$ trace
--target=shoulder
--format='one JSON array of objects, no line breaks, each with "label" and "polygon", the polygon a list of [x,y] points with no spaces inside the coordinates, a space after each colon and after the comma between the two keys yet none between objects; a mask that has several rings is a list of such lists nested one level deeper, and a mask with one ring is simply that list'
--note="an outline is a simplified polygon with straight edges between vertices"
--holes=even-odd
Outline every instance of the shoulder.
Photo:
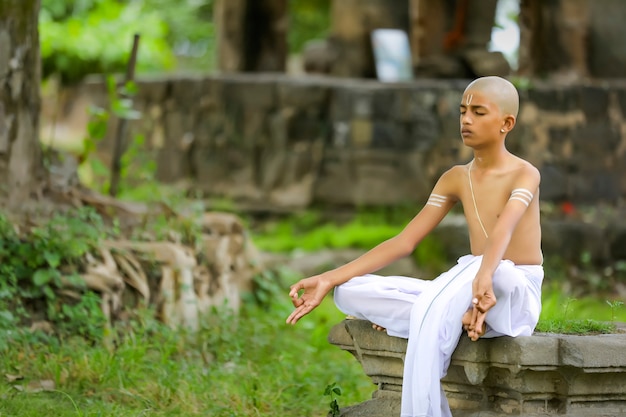
[{"label": "shoulder", "polygon": [[521,158],[517,158],[518,162],[517,177],[520,178],[525,178],[529,180],[533,180],[537,182],[540,182],[541,177],[539,169],[529,162]]},{"label": "shoulder", "polygon": [[453,181],[463,177],[467,176],[469,164],[465,164],[461,165],[455,165],[450,168],[441,175],[440,179],[445,180]]},{"label": "shoulder", "polygon": [[535,193],[539,187],[541,180],[540,171],[531,163],[521,158],[517,158],[515,167],[513,170],[513,176],[512,189],[523,188]]},{"label": "shoulder", "polygon": [[467,172],[468,165],[455,165],[447,170],[440,176],[438,181],[438,185],[445,186],[455,186],[463,178],[467,176]]},{"label": "shoulder", "polygon": [[457,200],[460,194],[460,189],[463,179],[467,177],[468,165],[455,165],[444,172],[439,178],[435,187],[434,192],[439,194],[449,196]]}]

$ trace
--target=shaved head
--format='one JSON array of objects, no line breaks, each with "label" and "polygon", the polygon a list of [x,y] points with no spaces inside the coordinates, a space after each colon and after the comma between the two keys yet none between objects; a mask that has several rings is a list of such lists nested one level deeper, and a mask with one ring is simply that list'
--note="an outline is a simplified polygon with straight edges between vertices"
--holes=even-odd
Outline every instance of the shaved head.
[{"label": "shaved head", "polygon": [[474,92],[478,92],[484,95],[496,105],[504,115],[510,115],[517,117],[519,106],[519,96],[517,90],[513,84],[507,80],[503,78],[495,76],[487,76],[475,80],[469,84],[465,90],[464,95]]}]

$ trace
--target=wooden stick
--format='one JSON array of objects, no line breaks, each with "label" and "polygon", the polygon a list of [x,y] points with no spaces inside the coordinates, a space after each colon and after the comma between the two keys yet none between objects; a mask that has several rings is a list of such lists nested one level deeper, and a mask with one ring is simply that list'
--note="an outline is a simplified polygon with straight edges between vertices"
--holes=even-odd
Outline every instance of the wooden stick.
[{"label": "wooden stick", "polygon": [[[115,138],[113,154],[111,166],[111,173],[109,193],[112,196],[117,196],[121,166],[121,158],[124,151],[124,140],[126,135],[127,125],[127,119],[121,118],[117,126],[117,130]],[[135,34],[134,36],[131,54],[127,67],[125,82],[125,84],[133,80],[135,69],[140,36],[139,34]]]}]

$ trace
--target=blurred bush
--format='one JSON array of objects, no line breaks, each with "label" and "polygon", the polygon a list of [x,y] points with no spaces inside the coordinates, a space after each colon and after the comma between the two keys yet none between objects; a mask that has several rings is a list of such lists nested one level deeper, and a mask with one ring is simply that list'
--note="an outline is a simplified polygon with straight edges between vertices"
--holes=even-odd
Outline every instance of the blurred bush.
[{"label": "blurred bush", "polygon": [[[125,71],[135,33],[139,33],[141,37],[136,72],[196,71],[211,72],[216,66],[215,56],[216,46],[213,12],[214,0],[42,0],[39,21],[43,77],[58,75],[64,84],[79,82],[88,74],[117,73]],[[289,24],[288,41],[290,53],[299,53],[309,40],[326,38],[330,28],[330,0],[288,0]]]},{"label": "blurred bush", "polygon": [[40,35],[43,77],[58,74],[64,83],[75,83],[92,73],[112,73],[125,71],[132,44],[133,35],[138,32],[141,36],[137,65],[137,72],[160,72],[178,69],[194,69],[211,70],[213,61],[214,35],[214,25],[212,20],[213,0],[42,0],[40,16]]},{"label": "blurred bush", "polygon": [[289,51],[296,54],[301,52],[305,44],[309,41],[317,39],[325,39],[329,33],[331,20],[330,18],[331,0],[289,0],[290,26],[288,36]]}]

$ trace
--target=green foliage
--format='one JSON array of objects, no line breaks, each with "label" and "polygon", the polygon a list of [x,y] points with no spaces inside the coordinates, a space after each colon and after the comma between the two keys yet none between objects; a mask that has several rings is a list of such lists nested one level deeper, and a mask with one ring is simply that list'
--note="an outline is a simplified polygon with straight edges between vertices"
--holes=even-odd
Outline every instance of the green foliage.
[{"label": "green foliage", "polygon": [[216,37],[213,11],[215,0],[142,0],[149,10],[158,10],[168,29],[167,41],[177,59],[177,69],[196,69],[202,71],[210,71],[215,68],[216,42]]},{"label": "green foliage", "polygon": [[619,321],[626,322],[626,311],[622,307],[621,301],[602,300],[588,295],[583,298],[577,299],[570,296],[559,287],[557,282],[545,284],[543,291],[541,316],[536,331],[569,334],[583,334],[606,333],[614,332],[616,327],[615,323]]},{"label": "green foliage", "polygon": [[444,271],[448,262],[442,243],[432,236],[430,235],[424,238],[416,248],[412,256],[415,260],[416,264],[425,269],[432,271]]},{"label": "green foliage", "polygon": [[388,224],[381,213],[363,211],[356,215],[350,222],[339,225],[335,222],[323,219],[319,213],[308,211],[277,221],[268,223],[253,236],[256,244],[264,250],[279,252],[287,252],[295,250],[313,251],[328,248],[360,248],[369,249],[400,232],[403,226],[399,224]]},{"label": "green foliage", "polygon": [[[92,209],[83,208],[70,213],[56,215],[43,225],[35,227],[25,234],[18,234],[8,218],[0,213],[0,329],[10,329],[29,317],[33,308],[43,310],[46,319],[56,324],[60,332],[81,334],[93,338],[98,338],[101,334],[103,316],[100,309],[98,297],[86,290],[83,282],[77,275],[81,270],[86,255],[93,252],[104,233],[102,219]],[[69,300],[58,296],[56,290],[69,286],[84,295],[78,300]]]},{"label": "green foliage", "polygon": [[165,0],[42,0],[40,22],[41,51],[44,77],[58,73],[65,83],[80,82],[87,74],[125,72],[129,57],[134,34],[138,33],[141,37],[138,51],[137,72],[169,71],[177,67],[196,67],[203,70],[210,70],[214,67],[215,36],[212,15],[214,0],[185,0],[181,1]]},{"label": "green foliage", "polygon": [[606,300],[607,306],[608,304],[611,309],[611,321],[615,323],[616,314],[616,310],[620,308],[624,305],[624,302],[615,300],[615,301]]},{"label": "green foliage", "polygon": [[[320,212],[310,211],[302,212],[279,220],[267,223],[253,233],[252,237],[256,245],[261,249],[272,252],[313,251],[324,249],[357,248],[367,250],[400,233],[411,217],[407,207],[403,207],[396,210],[362,209],[348,222],[339,224],[335,221],[324,219]],[[424,270],[433,272],[441,271],[445,268],[447,261],[443,246],[437,239],[428,235],[416,248],[412,256],[416,263]]]},{"label": "green foliage", "polygon": [[[141,36],[137,66],[137,72],[165,72],[175,70],[187,70],[209,72],[215,68],[217,44],[213,10],[216,0],[42,0],[40,16],[40,34],[43,75],[59,74],[64,83],[80,82],[86,75],[125,72],[134,34],[138,32]],[[288,44],[290,53],[299,53],[307,41],[325,38],[330,30],[331,0],[289,0],[288,5],[289,15]]]},{"label": "green foliage", "polygon": [[79,82],[86,74],[99,73],[121,72],[125,71],[130,54],[134,34],[138,32],[141,36],[137,65],[139,71],[160,70],[171,69],[174,65],[174,55],[167,41],[168,27],[160,11],[150,8],[142,2],[121,2],[113,0],[86,0],[75,2],[64,0],[43,0],[39,20],[42,65],[44,78],[52,74],[59,74],[64,82]]},{"label": "green foliage", "polygon": [[[194,334],[171,329],[155,320],[154,311],[140,310],[117,328],[114,348],[88,342],[82,338],[50,339],[44,343],[16,338],[10,339],[8,348],[0,354],[0,372],[21,375],[24,380],[0,384],[0,414],[31,416],[48,414],[60,417],[99,415],[126,417],[142,415],[161,416],[217,416],[256,417],[260,416],[309,417],[326,415],[329,403],[320,394],[329,381],[337,381],[344,390],[342,398],[349,405],[369,399],[375,388],[351,355],[328,343],[326,337],[331,327],[342,320],[343,316],[327,297],[317,310],[295,326],[285,325],[284,321],[292,308],[284,289],[270,290],[272,300],[262,307],[251,299],[244,303],[239,316],[224,308],[216,308],[203,318],[200,330]],[[16,390],[13,386],[25,387],[42,379],[53,379],[56,384],[56,391],[39,394]],[[286,275],[281,279],[291,282],[298,277]]]},{"label": "green foliage", "polygon": [[[134,82],[130,81],[118,87],[118,84],[113,76],[107,76],[107,87],[109,103],[108,109],[95,106],[90,107],[90,117],[87,127],[87,133],[83,141],[83,150],[80,160],[82,161],[79,173],[89,172],[89,176],[81,175],[81,179],[93,188],[105,193],[109,193],[111,173],[108,167],[94,155],[99,142],[106,136],[109,118],[113,115],[120,120],[139,120],[143,115],[133,107],[133,97],[138,93],[138,87]],[[128,188],[134,188],[136,184],[149,184],[148,195],[154,195],[156,184],[154,180],[156,169],[156,162],[146,150],[144,136],[139,134],[132,137],[121,157],[118,190],[118,194],[123,194]]]},{"label": "green foliage", "polygon": [[255,276],[253,280],[254,285],[254,289],[251,293],[246,295],[246,299],[250,302],[254,302],[264,308],[268,308],[276,297],[281,295],[282,289],[287,287],[282,281],[282,277],[288,275],[288,271],[283,270],[279,268],[274,270],[265,270]]},{"label": "green foliage", "polygon": [[334,383],[327,385],[324,392],[324,396],[329,396],[331,400],[329,405],[330,409],[329,414],[332,417],[336,417],[340,416],[340,410],[337,399],[336,397],[341,396],[342,392],[340,388],[335,381]]},{"label": "green foliage", "polygon": [[615,325],[590,319],[566,320],[554,319],[540,321],[536,329],[538,332],[549,333],[586,335],[584,334],[608,334],[615,331]]},{"label": "green foliage", "polygon": [[626,283],[626,262],[623,260],[616,260],[600,263],[592,261],[590,252],[582,252],[578,260],[572,261],[565,260],[556,254],[546,255],[544,262],[544,268],[546,277],[550,277],[550,282],[559,284],[565,293],[571,293],[575,296],[590,294],[612,294],[616,288]]},{"label": "green foliage", "polygon": [[299,53],[307,42],[313,40],[326,38],[330,30],[331,19],[330,18],[331,0],[289,0],[290,26],[288,36],[288,40],[289,50],[293,53]]}]

